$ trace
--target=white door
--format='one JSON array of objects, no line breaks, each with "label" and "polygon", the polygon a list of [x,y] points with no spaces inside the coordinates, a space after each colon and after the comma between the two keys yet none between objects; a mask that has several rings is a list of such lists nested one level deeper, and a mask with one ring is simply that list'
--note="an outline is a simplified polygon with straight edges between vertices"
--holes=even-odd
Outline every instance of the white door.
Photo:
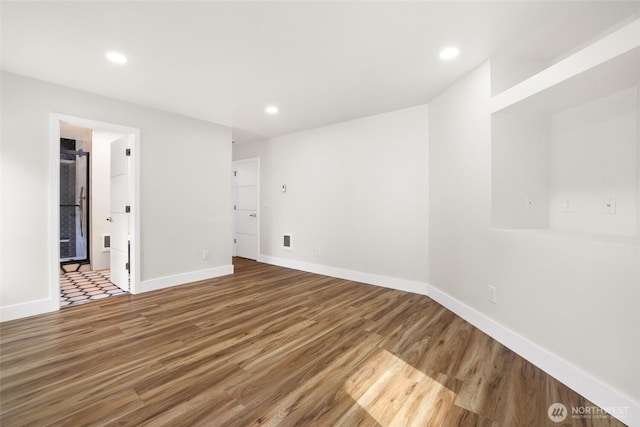
[{"label": "white door", "polygon": [[110,219],[111,223],[110,230],[110,270],[111,282],[125,291],[129,291],[129,252],[128,248],[129,240],[129,190],[128,174],[130,157],[126,153],[128,146],[128,137],[124,137],[112,142],[110,148]]},{"label": "white door", "polygon": [[259,178],[260,174],[259,167],[259,159],[251,159],[234,162],[234,207],[235,211],[234,254],[240,257],[256,260],[258,255],[259,237]]}]

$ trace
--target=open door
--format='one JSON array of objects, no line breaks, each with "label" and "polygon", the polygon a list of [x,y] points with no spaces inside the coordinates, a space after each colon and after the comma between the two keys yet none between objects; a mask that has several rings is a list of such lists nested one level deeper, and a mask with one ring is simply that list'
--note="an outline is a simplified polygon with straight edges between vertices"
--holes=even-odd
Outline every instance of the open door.
[{"label": "open door", "polygon": [[125,291],[129,291],[129,273],[130,269],[129,262],[130,203],[129,198],[129,164],[128,137],[123,137],[112,142],[110,148],[110,215],[108,219],[111,223],[110,232],[110,268],[111,282]]}]

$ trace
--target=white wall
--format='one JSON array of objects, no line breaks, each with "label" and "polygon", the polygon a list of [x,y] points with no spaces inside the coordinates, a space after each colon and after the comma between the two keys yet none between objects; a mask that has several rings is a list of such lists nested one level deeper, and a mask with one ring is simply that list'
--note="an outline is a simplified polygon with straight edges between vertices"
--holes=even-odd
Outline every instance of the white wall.
[{"label": "white wall", "polygon": [[549,195],[548,190],[549,142],[548,119],[539,117],[519,114],[494,114],[492,118],[492,211],[494,228],[547,228],[549,224]]},{"label": "white wall", "polygon": [[521,48],[518,55],[502,55],[491,57],[492,66],[491,85],[492,95],[494,96],[530,77],[546,68],[550,65],[548,60],[539,59],[533,59],[529,57],[530,54],[526,48]]},{"label": "white wall", "polygon": [[[319,128],[248,144],[235,144],[234,160],[255,157],[261,158],[261,254],[266,256],[382,276],[424,282],[427,276],[428,168],[428,107],[421,106]],[[282,249],[282,236],[291,233],[293,250]],[[285,183],[288,187],[285,194],[280,189]]]},{"label": "white wall", "polygon": [[[637,327],[640,323],[640,285],[639,250],[637,244],[579,239],[536,230],[493,230],[491,222],[491,166],[490,67],[488,62],[446,91],[429,105],[430,192],[429,235],[429,282],[438,291],[446,294],[485,318],[516,334],[536,348],[548,351],[554,358],[589,374],[571,378],[572,372],[549,372],[569,384],[588,396],[592,390],[587,390],[590,376],[619,394],[640,403],[640,348]],[[488,301],[487,285],[497,286],[497,305]],[[614,406],[620,402],[607,402]]]},{"label": "white wall", "polygon": [[[631,236],[636,235],[637,207],[637,158],[638,134],[637,112],[638,108],[637,87],[633,87],[551,116],[550,141],[550,168],[549,191],[551,200],[549,215],[550,228],[575,232]],[[616,214],[604,214],[604,202],[614,196],[616,203]],[[573,199],[574,211],[568,214],[564,212],[565,199]]]},{"label": "white wall", "polygon": [[91,147],[92,135],[91,130],[87,128],[80,127],[65,123],[61,123],[60,128],[60,137],[70,139],[76,140],[76,144],[81,146],[84,151],[89,151]]},{"label": "white wall", "polygon": [[[554,114],[497,113],[492,115],[492,180],[493,226],[499,228],[549,228],[553,230],[596,236],[635,236],[637,217],[637,112],[638,106],[636,86]],[[604,204],[609,200],[616,203],[615,214],[605,214]],[[527,206],[526,199],[532,204]]]},{"label": "white wall", "polygon": [[[50,294],[51,287],[49,241],[51,233],[49,226],[49,119],[52,112],[139,128],[141,132],[140,236],[141,254],[141,290],[189,281],[194,271],[204,271],[199,277],[229,270],[232,255],[231,128],[130,104],[3,72],[1,84],[2,151],[1,166],[1,258],[0,285],[2,310],[12,307],[12,317],[29,311],[28,305],[58,297]],[[201,249],[209,249],[209,260],[201,260]]]}]

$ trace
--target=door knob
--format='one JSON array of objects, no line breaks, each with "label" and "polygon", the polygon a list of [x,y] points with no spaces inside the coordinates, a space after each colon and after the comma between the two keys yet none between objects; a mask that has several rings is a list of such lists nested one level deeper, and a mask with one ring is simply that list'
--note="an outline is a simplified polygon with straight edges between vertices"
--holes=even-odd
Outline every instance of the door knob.
[{"label": "door knob", "polygon": [[253,218],[257,217],[257,214],[256,213],[253,213],[248,216],[253,217],[255,217]]},{"label": "door knob", "polygon": [[106,217],[106,221],[112,222],[112,217],[108,217],[107,219]]}]

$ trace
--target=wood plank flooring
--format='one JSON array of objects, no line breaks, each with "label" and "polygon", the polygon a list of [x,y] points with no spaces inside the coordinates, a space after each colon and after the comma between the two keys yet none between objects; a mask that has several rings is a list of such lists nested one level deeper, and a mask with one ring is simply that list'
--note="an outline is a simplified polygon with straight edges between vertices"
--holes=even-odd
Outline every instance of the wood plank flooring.
[{"label": "wood plank flooring", "polygon": [[571,413],[563,423],[553,423],[546,414],[551,403],[560,402],[568,408],[594,405],[427,297],[253,262],[237,258],[235,275],[139,295],[125,295],[65,309],[58,312],[0,324],[0,424],[4,426],[104,426],[278,426],[622,426],[614,418],[573,419]]}]

